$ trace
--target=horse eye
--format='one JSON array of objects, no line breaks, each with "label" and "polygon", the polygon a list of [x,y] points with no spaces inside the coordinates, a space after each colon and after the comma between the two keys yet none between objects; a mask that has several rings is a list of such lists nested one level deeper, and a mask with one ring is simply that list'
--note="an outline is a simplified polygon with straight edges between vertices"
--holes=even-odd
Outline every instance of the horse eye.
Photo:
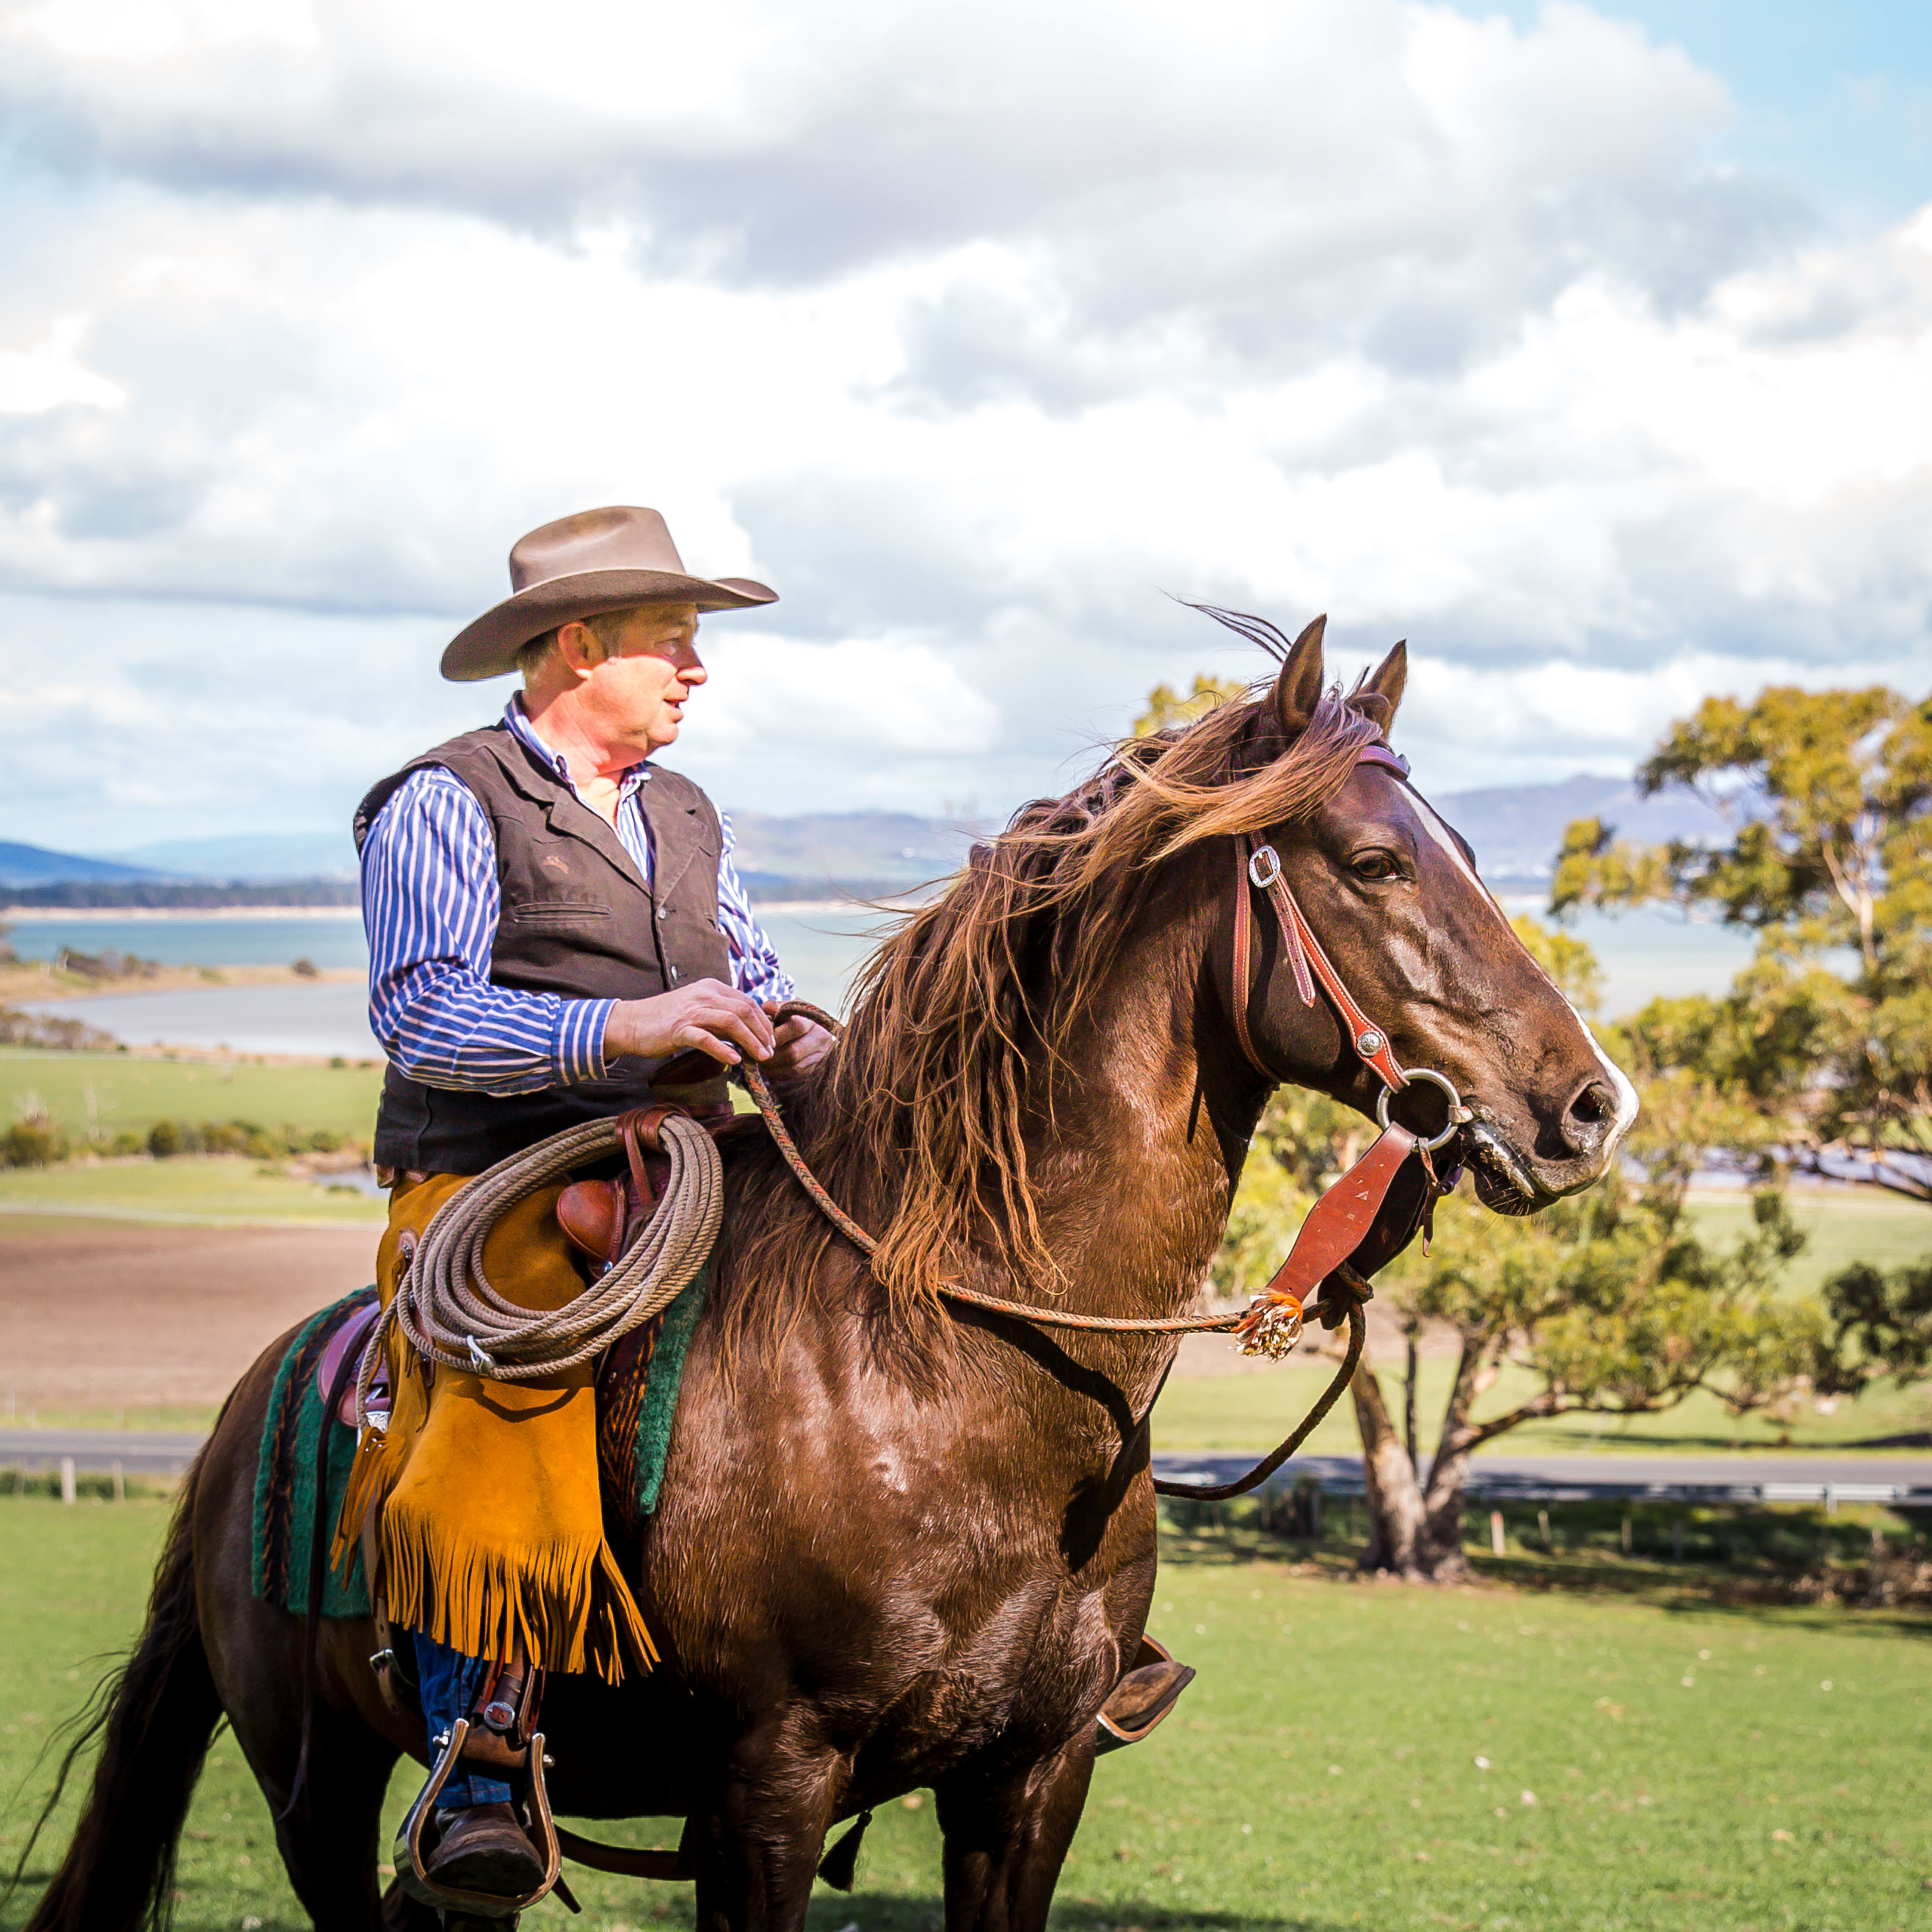
[{"label": "horse eye", "polygon": [[1377,852],[1366,854],[1353,862],[1352,869],[1358,877],[1370,880],[1386,880],[1396,875],[1396,867],[1392,860],[1387,854]]}]

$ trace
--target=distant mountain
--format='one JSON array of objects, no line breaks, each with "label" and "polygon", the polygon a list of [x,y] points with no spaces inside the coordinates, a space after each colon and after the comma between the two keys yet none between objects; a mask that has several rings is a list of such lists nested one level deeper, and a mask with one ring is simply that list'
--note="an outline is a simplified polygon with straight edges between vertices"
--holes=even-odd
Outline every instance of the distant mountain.
[{"label": "distant mountain", "polygon": [[[0,843],[0,888],[75,904],[86,902],[80,888],[113,888],[110,903],[191,904],[195,888],[236,888],[237,902],[317,903],[349,902],[344,890],[356,878],[356,859],[346,832],[254,834],[155,842],[98,858],[58,853],[24,844]],[[753,897],[764,900],[887,895],[945,877],[958,866],[980,827],[911,814],[874,812],[780,815],[734,812],[737,870]],[[1630,780],[1580,774],[1558,784],[1474,790],[1438,796],[1434,802],[1474,848],[1485,877],[1500,885],[1533,886],[1548,881],[1565,826],[1575,818],[1599,817],[1636,842],[1726,838],[1724,821],[1696,799],[1679,793],[1642,800]],[[131,887],[166,888],[143,896]]]},{"label": "distant mountain", "polygon": [[972,827],[903,814],[870,813],[782,816],[734,812],[730,814],[736,840],[734,863],[749,893],[759,898],[808,898],[843,892],[858,896],[879,896],[944,877],[958,868],[976,832]]},{"label": "distant mountain", "polygon": [[165,875],[158,872],[125,862],[63,853],[22,843],[0,842],[0,888],[12,890],[62,884],[124,884],[158,883]]},{"label": "distant mountain", "polygon": [[1690,794],[1673,792],[1643,799],[1630,780],[1580,774],[1557,784],[1478,790],[1438,795],[1432,802],[1474,849],[1480,870],[1492,884],[1546,882],[1552,875],[1564,830],[1571,820],[1594,817],[1613,826],[1618,837],[1639,843],[1660,843],[1673,838],[1714,842],[1729,840],[1729,828],[1719,814]]},{"label": "distant mountain", "polygon": [[106,855],[110,862],[154,869],[172,878],[242,883],[275,882],[326,878],[348,879],[356,877],[357,859],[346,826],[330,832],[262,833],[157,842]]}]

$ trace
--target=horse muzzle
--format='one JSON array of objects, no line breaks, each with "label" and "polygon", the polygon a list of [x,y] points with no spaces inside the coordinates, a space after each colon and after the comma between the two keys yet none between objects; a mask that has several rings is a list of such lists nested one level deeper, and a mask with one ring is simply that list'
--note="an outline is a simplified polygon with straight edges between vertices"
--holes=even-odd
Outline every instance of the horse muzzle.
[{"label": "horse muzzle", "polygon": [[1479,1108],[1458,1141],[1458,1155],[1471,1168],[1478,1198],[1493,1212],[1516,1216],[1532,1215],[1600,1181],[1613,1164],[1622,1136],[1622,1124],[1612,1121],[1606,1130],[1564,1136],[1568,1157],[1539,1157],[1523,1154],[1497,1124]]}]

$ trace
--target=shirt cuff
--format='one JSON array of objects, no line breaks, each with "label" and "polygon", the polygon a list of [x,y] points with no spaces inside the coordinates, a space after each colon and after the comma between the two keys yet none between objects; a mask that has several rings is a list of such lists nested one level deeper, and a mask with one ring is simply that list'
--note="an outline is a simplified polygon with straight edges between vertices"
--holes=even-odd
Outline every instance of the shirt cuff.
[{"label": "shirt cuff", "polygon": [[613,999],[566,999],[562,1001],[556,1053],[558,1072],[562,1083],[567,1086],[602,1080],[608,1076],[603,1041],[609,1017],[617,1001]]}]

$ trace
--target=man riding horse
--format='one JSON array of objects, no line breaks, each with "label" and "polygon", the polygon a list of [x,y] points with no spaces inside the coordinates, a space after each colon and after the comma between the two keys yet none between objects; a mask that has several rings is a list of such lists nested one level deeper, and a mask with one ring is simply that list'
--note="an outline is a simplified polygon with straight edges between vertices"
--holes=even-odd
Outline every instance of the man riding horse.
[{"label": "man riding horse", "polygon": [[[442,675],[464,682],[520,670],[524,683],[497,722],[428,752],[370,790],[355,818],[370,947],[370,1021],[390,1059],[378,1117],[374,1156],[392,1192],[378,1273],[386,1300],[434,1214],[467,1179],[565,1127],[636,1107],[666,1063],[694,1050],[729,1067],[747,1054],[779,1080],[804,1073],[830,1049],[830,1035],[807,1018],[767,1015],[794,992],[734,871],[731,826],[696,784],[652,761],[678,736],[684,704],[707,676],[694,646],[700,612],[751,608],[776,600],[762,584],[689,576],[658,512],[621,506],[582,512],[529,533],[511,551],[513,595],[465,629],[443,653]],[[391,1424],[358,1460],[338,1528],[338,1553],[352,1549],[369,1518],[387,1612],[410,1642],[433,1759],[456,1720],[511,1708],[532,1670],[596,1672],[608,1682],[656,1660],[655,1646],[603,1529],[590,1370],[538,1388],[440,1371],[415,1401],[404,1376]],[[466,1755],[439,1791],[427,1875],[440,1886],[514,1898],[532,1891],[544,1868],[501,1779]],[[520,1207],[485,1251],[494,1288],[530,1309],[559,1308],[584,1286],[551,1186]],[[1117,1738],[1147,1729],[1192,1673],[1168,1664],[1124,1688],[1108,1711]],[[723,1106],[722,1078],[677,1092],[697,1112]]]},{"label": "man riding horse", "polygon": [[[373,1027],[390,1060],[376,1124],[374,1156],[392,1192],[380,1270],[385,1298],[434,1210],[468,1178],[565,1127],[638,1106],[659,1066],[692,1048],[728,1066],[747,1054],[778,1078],[796,1076],[826,1053],[830,1036],[802,1017],[775,1026],[765,1010],[794,992],[733,866],[732,828],[697,784],[652,761],[678,737],[684,705],[707,675],[695,647],[700,613],[754,608],[776,599],[762,584],[688,574],[658,512],[620,506],[583,512],[528,533],[510,552],[513,594],[464,630],[442,655],[443,676],[468,682],[520,670],[524,683],[496,722],[425,752],[371,790],[357,812]],[[401,1401],[375,1468],[359,1469],[352,1510],[380,1499],[381,1565],[393,1623],[411,1637],[424,1715],[432,1740],[483,1707],[504,1666],[620,1675],[626,1660],[647,1667],[656,1652],[602,1528],[589,1372],[560,1392],[439,1373],[419,1414]],[[500,1779],[459,1770],[442,1789],[430,1874],[442,1884],[512,1896],[530,1892],[544,1868]],[[529,1204],[491,1277],[498,1293],[533,1308],[557,1307],[583,1286],[550,1188]],[[680,1097],[718,1104],[722,1080]]]},{"label": "man riding horse", "polygon": [[[951,1932],[1042,1932],[1118,1700],[1182,1667],[1137,1664],[1159,1562],[1148,1430],[1181,1331],[1347,1322],[1348,1352],[1294,1432],[1240,1483],[1258,1481],[1306,1433],[1352,1372],[1364,1336],[1363,1280],[1408,1238],[1430,1199],[1464,1162],[1486,1204],[1512,1215],[1576,1195],[1614,1168],[1636,1097],[1481,884],[1468,850],[1411,785],[1388,736],[1402,693],[1402,646],[1346,692],[1332,686],[1318,619],[1292,641],[1260,619],[1210,612],[1278,660],[1279,672],[1179,729],[1122,747],[1067,795],[1024,806],[944,890],[899,922],[862,969],[839,1046],[786,1088],[781,1109],[752,1082],[766,1130],[721,1134],[724,1238],[694,1322],[649,1528],[617,1531],[622,1566],[604,1542],[596,1478],[595,1392],[568,1376],[537,1388],[469,1338],[392,1352],[387,1430],[365,1432],[338,1518],[338,1558],[360,1546],[373,1610],[325,1612],[312,1550],[307,1617],[264,1586],[272,1526],[258,1506],[321,1377],[313,1324],[277,1339],[246,1372],[188,1475],[136,1648],[69,1754],[100,1741],[89,1798],[28,1932],[130,1932],[166,1913],[176,1846],[212,1738],[226,1718],[276,1816],[278,1847],[296,1895],[316,1923],[355,1932],[424,1927],[431,1909],[402,1873],[380,1888],[386,1793],[398,1756],[464,1747],[466,1685],[487,1734],[514,1701],[517,1670],[559,1672],[548,1707],[559,1748],[544,1786],[576,1818],[684,1820],[678,1852],[630,1852],[572,1836],[566,1855],[606,1870],[689,1873],[699,1923],[718,1932],[802,1932],[820,1876],[849,1883],[857,1834],[874,1810],[929,1790]],[[406,782],[425,802],[415,879],[368,843],[378,1007],[404,1061],[385,1106],[381,1148],[400,1172],[380,1266],[392,1300],[404,1252],[442,1202],[508,1146],[581,1120],[570,1145],[612,1145],[607,1116],[700,1034],[711,1055],[790,1058],[823,1047],[734,971],[718,872],[724,832],[695,789],[650,766],[691,680],[665,615],[770,594],[684,574],[647,513],[604,512],[520,544],[518,595],[456,647],[459,675],[507,668],[516,651],[554,632],[512,718],[400,774],[371,801],[372,825]],[[1276,1279],[1246,1314],[1190,1313],[1269,1093],[1292,1083],[1377,1120],[1384,1131],[1311,1211]],[[460,1222],[498,1292],[540,1312],[586,1293],[559,1232],[557,1196],[481,1190],[458,1203],[410,1271],[434,1300],[448,1230]],[[488,1882],[504,1917],[532,1862],[512,1819],[470,1778],[438,1845],[412,1807],[408,1876],[429,1859]],[[422,1718],[394,1694],[384,1611],[430,1642]],[[1292,1669],[1292,1646],[1249,1632],[1250,1668]],[[541,1829],[533,1738],[517,1766]],[[712,1149],[690,1123],[666,1120],[673,1148]]]}]

